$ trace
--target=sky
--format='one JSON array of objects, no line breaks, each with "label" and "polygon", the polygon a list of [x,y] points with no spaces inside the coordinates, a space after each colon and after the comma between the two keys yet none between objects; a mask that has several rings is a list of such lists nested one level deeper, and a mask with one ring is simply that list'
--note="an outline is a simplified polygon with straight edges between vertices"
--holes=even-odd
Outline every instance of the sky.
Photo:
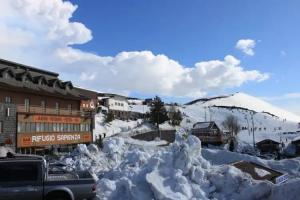
[{"label": "sky", "polygon": [[242,92],[265,99],[271,103],[300,115],[300,93],[299,89],[300,83],[300,50],[300,1],[294,0],[228,0],[224,1],[214,0],[116,0],[72,0],[68,1],[56,0],[0,0],[0,57],[6,59],[58,72],[62,80],[71,80],[74,84],[99,91],[118,93],[144,98],[160,95],[167,101],[185,102],[196,98]]}]

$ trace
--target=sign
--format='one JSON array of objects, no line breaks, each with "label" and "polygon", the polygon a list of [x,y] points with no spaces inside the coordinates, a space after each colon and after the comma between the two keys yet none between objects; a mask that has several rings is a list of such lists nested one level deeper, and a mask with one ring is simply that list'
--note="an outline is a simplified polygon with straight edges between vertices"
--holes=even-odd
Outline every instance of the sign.
[{"label": "sign", "polygon": [[37,122],[54,123],[67,123],[80,124],[81,120],[81,118],[79,117],[72,117],[56,116],[40,115],[35,115],[33,116],[32,117],[32,122]]},{"label": "sign", "polygon": [[280,176],[275,179],[275,184],[279,184],[283,183],[288,180],[288,175],[286,174],[284,174]]},{"label": "sign", "polygon": [[20,147],[30,147],[39,146],[58,145],[75,144],[92,142],[92,140],[91,133],[36,133],[32,134],[28,133],[21,133],[17,134],[17,146]]}]

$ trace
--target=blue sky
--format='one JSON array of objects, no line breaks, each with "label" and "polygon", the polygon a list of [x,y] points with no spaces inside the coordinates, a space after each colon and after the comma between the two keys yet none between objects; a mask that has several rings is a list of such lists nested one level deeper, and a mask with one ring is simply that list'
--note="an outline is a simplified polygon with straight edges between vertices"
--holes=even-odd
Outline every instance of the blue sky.
[{"label": "blue sky", "polygon": [[[300,1],[284,1],[280,0],[258,1],[249,0],[244,1],[232,0],[221,1],[217,0],[196,0],[184,1],[178,0],[148,1],[126,0],[119,1],[115,0],[109,1],[94,0],[91,4],[83,1],[72,1],[80,6],[74,14],[74,19],[82,22],[93,31],[94,40],[84,45],[78,45],[78,48],[90,51],[94,51],[102,55],[114,55],[122,51],[149,50],[157,54],[164,54],[186,66],[190,66],[200,60],[222,59],[226,54],[231,54],[239,58],[247,69],[258,69],[262,71],[271,73],[271,78],[263,83],[255,84],[248,84],[232,91],[242,90],[259,96],[270,95],[278,95],[299,90],[296,86],[300,86],[300,79],[296,78],[300,76],[300,53],[299,49],[300,39]],[[234,47],[236,42],[242,38],[250,38],[258,41],[255,50],[255,56],[248,57]],[[281,52],[285,52],[283,56]]]},{"label": "blue sky", "polygon": [[[70,79],[75,83],[103,91],[118,92],[144,97],[156,94],[162,95],[169,101],[191,99],[194,93],[199,96],[224,94],[241,91],[256,96],[263,97],[270,102],[300,114],[300,109],[297,103],[300,99],[299,94],[300,78],[299,56],[300,32],[300,1],[292,0],[245,0],[241,1],[235,0],[222,1],[218,0],[150,0],[91,0],[87,1],[71,0],[71,5],[67,5],[60,0],[46,0],[42,4],[29,1],[21,5],[24,12],[21,17],[11,19],[8,14],[3,17],[4,25],[10,28],[21,27],[42,38],[44,33],[54,32],[50,25],[63,27],[48,39],[49,34],[46,35],[47,40],[43,40],[33,47],[40,51],[32,53],[31,57],[39,55],[41,51],[58,53],[64,60],[63,64],[56,59],[45,58],[43,61],[30,59],[28,53],[13,55],[5,52],[3,57],[35,65],[44,66],[49,70],[60,70],[63,79]],[[201,65],[213,65],[210,61],[216,61],[224,62],[225,67],[220,69],[226,71],[231,65],[227,66],[225,59],[227,55],[233,56],[241,64],[232,64],[237,68],[242,67],[242,72],[234,73],[235,78],[227,81],[221,80],[219,86],[212,86],[206,79],[211,76],[193,76],[197,70],[188,73],[185,68],[196,69],[197,63],[206,62]],[[159,76],[150,75],[145,78],[150,84],[142,87],[130,87],[133,82],[132,76],[143,76],[144,67],[138,73],[138,65],[153,66],[158,62],[162,68],[170,61],[178,62],[180,66],[173,63],[165,69],[166,73]],[[44,20],[37,19],[36,14],[28,18],[34,23],[23,22],[22,18],[27,18],[33,5],[35,10],[39,9],[39,17],[43,18],[43,12],[50,16],[53,11],[45,8],[56,8],[58,13],[69,13],[72,17],[53,14],[55,19],[50,22],[47,30]],[[109,68],[118,80],[128,77],[129,83],[119,82],[115,85],[99,81],[102,72]],[[240,49],[236,48],[237,42],[242,39],[248,39],[254,42],[255,46],[251,48],[253,55],[247,54]],[[197,78],[202,78],[206,81],[193,84],[194,89],[186,93],[179,85],[190,85],[190,75],[195,83]],[[171,85],[164,89],[159,89],[160,85],[150,85],[152,80],[156,83],[168,75],[173,77],[162,83]],[[243,76],[254,69],[258,72],[251,78],[244,78],[231,85],[237,79],[239,75]],[[85,27],[66,28],[64,19],[68,21],[69,25],[73,22],[78,22]],[[86,72],[88,65],[93,65],[97,73],[90,71]],[[77,73],[71,73],[67,66],[70,62]],[[135,73],[127,75],[126,67]],[[172,74],[172,68],[176,69],[177,76]],[[69,60],[76,54],[76,62]],[[158,55],[164,55],[162,64]],[[199,92],[195,87],[203,85]],[[96,60],[106,64],[95,64]],[[69,36],[70,30],[76,34]],[[130,52],[125,54],[118,56],[121,52]],[[102,76],[108,76],[108,72],[104,72]],[[124,58],[131,58],[123,63]],[[153,62],[148,63],[149,57]],[[177,79],[184,79],[183,83]],[[70,48],[67,54],[66,48]],[[75,77],[81,76],[80,80]],[[219,77],[215,80],[223,79]]]}]

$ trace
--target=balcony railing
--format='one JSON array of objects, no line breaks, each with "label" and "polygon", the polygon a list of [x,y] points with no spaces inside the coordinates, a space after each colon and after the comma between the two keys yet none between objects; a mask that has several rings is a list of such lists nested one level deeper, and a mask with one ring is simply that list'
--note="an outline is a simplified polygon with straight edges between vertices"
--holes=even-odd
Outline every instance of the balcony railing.
[{"label": "balcony railing", "polygon": [[76,110],[72,110],[59,108],[59,109],[44,107],[39,106],[35,106],[17,105],[17,112],[23,113],[38,114],[58,115],[74,116],[78,116],[85,117],[91,116],[91,112],[82,111]]}]

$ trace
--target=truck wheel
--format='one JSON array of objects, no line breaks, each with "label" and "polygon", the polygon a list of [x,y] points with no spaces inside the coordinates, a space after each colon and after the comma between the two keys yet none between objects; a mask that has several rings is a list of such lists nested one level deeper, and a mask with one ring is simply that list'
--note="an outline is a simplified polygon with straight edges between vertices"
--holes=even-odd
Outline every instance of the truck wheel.
[{"label": "truck wheel", "polygon": [[51,193],[47,195],[46,200],[71,200],[70,196],[65,192],[51,192]]}]

